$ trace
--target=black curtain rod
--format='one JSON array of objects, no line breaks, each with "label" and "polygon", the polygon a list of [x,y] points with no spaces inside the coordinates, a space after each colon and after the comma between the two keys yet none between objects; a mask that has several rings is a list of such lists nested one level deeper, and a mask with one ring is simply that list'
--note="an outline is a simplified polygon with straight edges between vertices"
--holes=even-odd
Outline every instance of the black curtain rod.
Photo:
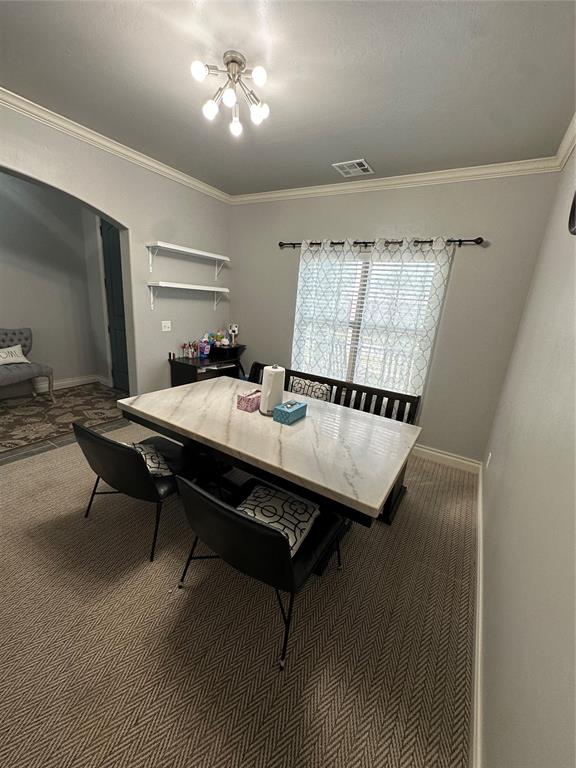
[{"label": "black curtain rod", "polygon": [[[466,245],[480,245],[484,243],[484,237],[478,237],[469,239],[459,238],[450,238],[446,240],[446,244],[455,244],[459,247]],[[300,242],[286,242],[280,241],[278,244],[281,249],[288,248],[299,248],[303,244]],[[376,240],[368,241],[354,240],[352,245],[357,246],[364,247],[375,246]],[[416,239],[412,241],[415,245],[427,244],[431,245],[434,239]],[[384,246],[395,245],[402,245],[404,240],[384,240]],[[330,246],[344,245],[346,241],[330,241]],[[310,245],[315,246],[319,246],[323,243],[320,241],[310,241]]]}]

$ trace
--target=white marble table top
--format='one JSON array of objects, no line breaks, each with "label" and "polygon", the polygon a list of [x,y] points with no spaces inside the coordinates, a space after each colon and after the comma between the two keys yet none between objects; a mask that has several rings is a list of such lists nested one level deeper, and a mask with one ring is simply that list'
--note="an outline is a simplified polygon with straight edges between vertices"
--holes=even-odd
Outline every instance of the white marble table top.
[{"label": "white marble table top", "polygon": [[421,431],[419,427],[337,405],[286,392],[285,398],[308,402],[307,417],[291,425],[282,425],[257,412],[249,413],[236,408],[236,395],[259,388],[252,383],[226,377],[218,377],[206,381],[148,393],[118,401],[118,407],[123,411],[214,448],[372,517],[377,517]]}]

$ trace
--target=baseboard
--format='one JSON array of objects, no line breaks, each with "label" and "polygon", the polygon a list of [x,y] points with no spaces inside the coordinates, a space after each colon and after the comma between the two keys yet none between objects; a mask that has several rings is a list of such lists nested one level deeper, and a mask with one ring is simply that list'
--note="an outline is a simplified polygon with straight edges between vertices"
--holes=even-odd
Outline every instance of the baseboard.
[{"label": "baseboard", "polygon": [[104,386],[108,387],[113,388],[113,382],[111,378],[109,377],[98,376],[97,378],[99,382],[100,383]]},{"label": "baseboard", "polygon": [[[106,386],[112,386],[111,382],[107,377],[103,377],[99,375],[94,374],[84,376],[55,380],[54,383],[54,390],[64,389],[91,383],[100,383]],[[48,382],[46,378],[42,378],[37,380],[34,384],[35,391],[38,393],[44,393],[48,391]]]},{"label": "baseboard", "polygon": [[483,468],[481,467],[479,474],[477,522],[477,561],[476,576],[477,582],[476,591],[475,634],[474,653],[473,686],[471,749],[471,768],[481,768],[482,762],[482,654],[482,640],[483,572]]},{"label": "baseboard", "polygon": [[480,461],[461,456],[422,445],[416,444],[413,450],[414,455],[424,458],[459,469],[479,474],[483,465]]}]

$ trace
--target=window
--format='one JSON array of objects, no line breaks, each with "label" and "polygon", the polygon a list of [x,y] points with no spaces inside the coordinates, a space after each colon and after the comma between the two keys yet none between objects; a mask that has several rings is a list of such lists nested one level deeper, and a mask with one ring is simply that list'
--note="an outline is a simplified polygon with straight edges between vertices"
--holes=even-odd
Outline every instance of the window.
[{"label": "window", "polygon": [[403,246],[379,241],[369,250],[353,245],[352,240],[333,247],[329,241],[313,245],[308,241],[302,242],[291,364],[294,369],[381,388],[418,395],[423,390],[453,255],[453,246],[438,238],[431,244],[416,244],[405,239]]}]

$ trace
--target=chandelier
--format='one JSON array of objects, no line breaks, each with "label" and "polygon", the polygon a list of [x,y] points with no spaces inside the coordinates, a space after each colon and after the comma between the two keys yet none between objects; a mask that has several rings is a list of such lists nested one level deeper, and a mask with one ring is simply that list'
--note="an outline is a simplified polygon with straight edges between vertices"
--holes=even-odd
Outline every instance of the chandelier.
[{"label": "chandelier", "polygon": [[266,84],[267,76],[266,70],[261,66],[256,66],[252,69],[246,69],[246,58],[240,53],[230,49],[223,54],[224,69],[215,65],[207,65],[200,61],[194,61],[191,66],[191,73],[195,80],[202,82],[209,76],[225,76],[226,80],[217,90],[212,98],[203,105],[202,111],[207,120],[212,121],[220,111],[220,102],[232,110],[232,116],[229,128],[233,136],[238,137],[243,133],[243,127],[240,121],[239,100],[241,95],[248,105],[252,122],[256,125],[260,125],[270,114],[270,109],[246,83],[245,80],[251,80],[253,84],[260,87]]}]

